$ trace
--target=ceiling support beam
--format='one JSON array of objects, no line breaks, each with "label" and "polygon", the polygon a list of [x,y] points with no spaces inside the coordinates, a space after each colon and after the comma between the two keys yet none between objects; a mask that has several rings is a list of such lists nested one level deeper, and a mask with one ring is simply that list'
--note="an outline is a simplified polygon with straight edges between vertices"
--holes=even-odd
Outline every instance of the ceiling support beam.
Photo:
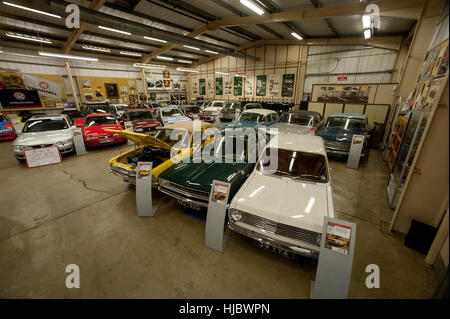
[{"label": "ceiling support beam", "polygon": [[[267,15],[242,17],[236,17],[226,18],[208,23],[208,29],[213,30],[224,27],[248,25],[262,23],[284,22],[315,19],[319,19],[338,16],[364,15],[367,4],[366,1],[348,4],[325,7],[307,9],[275,13]],[[379,16],[396,17],[414,19],[418,18],[424,0],[374,0],[369,3],[377,5],[380,9]]]},{"label": "ceiling support beam", "polygon": [[[65,54],[70,53],[71,50],[73,46],[79,38],[84,31],[86,27],[86,23],[81,22],[79,27],[78,29],[74,29],[64,45],[62,49],[62,50]],[[91,9],[97,11],[102,7],[106,0],[94,0],[89,4],[89,9]]]},{"label": "ceiling support beam", "polygon": [[[322,20],[324,20],[328,27],[333,33],[336,37],[338,37],[340,36],[334,27],[332,23],[329,18],[325,18]],[[313,4],[315,8],[317,8],[321,7],[319,0],[310,0],[312,4]]]}]

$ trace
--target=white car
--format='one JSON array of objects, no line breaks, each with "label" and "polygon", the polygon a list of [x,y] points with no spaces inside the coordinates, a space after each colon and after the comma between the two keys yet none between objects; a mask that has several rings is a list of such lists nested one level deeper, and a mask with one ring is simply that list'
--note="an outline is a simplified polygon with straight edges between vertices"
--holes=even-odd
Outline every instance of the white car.
[{"label": "white car", "polygon": [[[256,240],[263,247],[274,250],[285,255],[301,255],[318,259],[324,216],[334,218],[334,209],[328,161],[323,139],[314,135],[291,134],[280,134],[269,142],[258,163],[253,171],[231,201],[228,212],[229,222],[229,227],[236,232]],[[267,150],[277,150],[278,164],[276,168],[272,168],[269,164],[264,162]]]},{"label": "white car", "polygon": [[224,101],[210,101],[203,110],[203,112],[209,115],[211,115],[218,116],[225,105],[226,102]]},{"label": "white car", "polygon": [[25,156],[24,151],[27,149],[33,149],[47,147],[56,145],[62,154],[71,153],[75,151],[73,140],[73,134],[75,127],[72,121],[68,116],[63,114],[64,115],[52,116],[45,116],[33,117],[27,120],[22,130],[22,131],[12,144],[12,150],[16,158],[21,161],[25,160]]},{"label": "white car", "polygon": [[112,107],[119,118],[122,117],[126,110],[126,109],[130,107],[128,104],[111,104],[110,106]]}]

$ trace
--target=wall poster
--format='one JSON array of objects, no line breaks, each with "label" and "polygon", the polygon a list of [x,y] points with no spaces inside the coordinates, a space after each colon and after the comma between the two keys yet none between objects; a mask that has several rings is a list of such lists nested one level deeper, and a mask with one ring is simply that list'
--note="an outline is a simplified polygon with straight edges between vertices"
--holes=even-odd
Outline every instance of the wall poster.
[{"label": "wall poster", "polygon": [[192,78],[191,86],[192,94],[197,95],[198,93],[198,83],[195,78],[193,80]]},{"label": "wall poster", "polygon": [[213,95],[214,93],[215,87],[214,89],[213,80],[212,78],[208,78],[207,81],[207,95]]},{"label": "wall poster", "polygon": [[242,95],[243,77],[238,76],[234,77],[234,96],[242,96]]},{"label": "wall poster", "polygon": [[294,86],[295,74],[285,74],[283,75],[282,90],[282,96],[285,97],[293,97]]},{"label": "wall poster", "polygon": [[215,79],[216,81],[216,86],[215,91],[216,89],[215,94],[217,95],[221,95],[219,96],[223,95],[223,78],[221,77]]},{"label": "wall poster", "polygon": [[278,75],[270,75],[269,78],[269,95],[273,96],[278,95],[280,87],[280,76]]},{"label": "wall poster", "polygon": [[267,76],[265,75],[258,75],[256,78],[256,96],[266,96],[266,84]]},{"label": "wall poster", "polygon": [[245,78],[245,95],[248,96],[253,96],[254,78],[249,76]]},{"label": "wall poster", "polygon": [[206,93],[206,83],[205,78],[200,78],[199,81],[199,87],[200,93],[198,94],[202,95],[205,95]]},{"label": "wall poster", "polygon": [[352,85],[354,86],[321,86],[319,92],[317,99],[317,102],[340,103],[367,104],[371,87],[366,85],[364,86]]},{"label": "wall poster", "polygon": [[224,94],[227,95],[232,95],[232,86],[233,88],[232,82],[230,76],[226,76],[224,82]]},{"label": "wall poster", "polygon": [[424,62],[423,67],[420,73],[419,77],[419,81],[424,81],[429,80],[435,61],[439,52],[440,48],[439,47],[428,53]]}]

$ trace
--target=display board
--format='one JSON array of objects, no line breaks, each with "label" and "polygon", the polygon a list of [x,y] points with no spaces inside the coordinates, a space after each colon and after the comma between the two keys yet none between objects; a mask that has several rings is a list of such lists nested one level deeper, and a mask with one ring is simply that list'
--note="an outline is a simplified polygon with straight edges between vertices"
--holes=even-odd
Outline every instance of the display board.
[{"label": "display board", "polygon": [[48,147],[33,149],[28,149],[24,151],[26,161],[28,168],[32,168],[56,164],[61,162],[61,157],[59,149],[57,146]]},{"label": "display board", "polygon": [[199,94],[202,95],[206,95],[206,82],[205,78],[200,78],[199,81]]},{"label": "display board", "polygon": [[265,75],[257,75],[256,80],[256,96],[266,96],[266,86],[267,76]]},{"label": "display board", "polygon": [[[138,100],[137,79],[123,78],[97,77],[83,76],[77,76],[77,81],[82,101],[83,102],[94,100],[116,100],[120,103],[128,104]],[[148,83],[153,83],[151,78],[147,78],[147,88],[150,84]],[[162,79],[159,84],[154,84],[157,85],[163,86]]]},{"label": "display board", "polygon": [[237,76],[235,76],[234,79],[234,96],[242,96],[243,82],[243,77]]},{"label": "display board", "polygon": [[285,74],[283,75],[282,90],[282,97],[292,97],[293,95],[294,90],[295,74]]}]

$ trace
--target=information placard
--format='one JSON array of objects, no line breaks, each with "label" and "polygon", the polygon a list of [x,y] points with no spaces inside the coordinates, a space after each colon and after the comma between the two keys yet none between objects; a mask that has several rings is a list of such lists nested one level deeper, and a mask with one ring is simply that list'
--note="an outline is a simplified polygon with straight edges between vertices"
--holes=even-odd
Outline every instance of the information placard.
[{"label": "information placard", "polygon": [[40,167],[60,163],[61,161],[61,157],[59,149],[57,146],[52,146],[48,147],[33,149],[28,149],[24,151],[25,157],[27,164],[28,168]]}]

